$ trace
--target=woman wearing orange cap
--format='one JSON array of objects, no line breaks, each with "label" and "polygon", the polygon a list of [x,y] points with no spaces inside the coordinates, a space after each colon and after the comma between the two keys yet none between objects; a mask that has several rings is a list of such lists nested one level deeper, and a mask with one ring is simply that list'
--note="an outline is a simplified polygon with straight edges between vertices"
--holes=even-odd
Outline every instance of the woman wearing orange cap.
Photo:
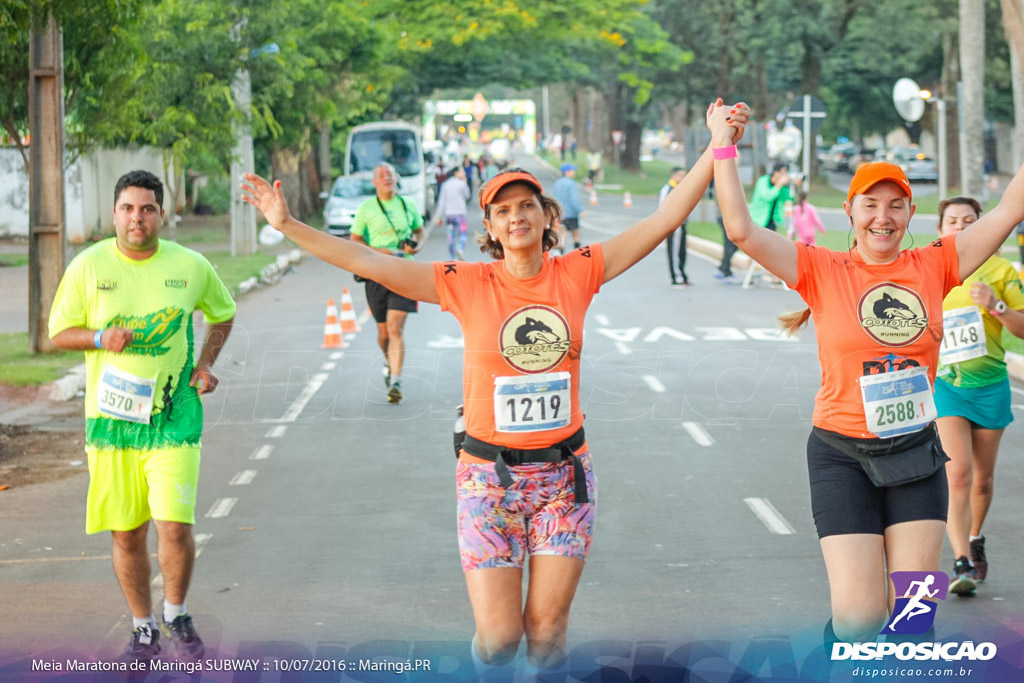
[{"label": "woman wearing orange cap", "polygon": [[791,333],[813,316],[822,372],[807,448],[813,514],[828,574],[833,617],[825,637],[853,641],[874,640],[894,604],[894,588],[885,571],[938,571],[947,511],[946,456],[942,452],[934,424],[936,410],[932,391],[942,335],[942,298],[978,268],[1002,243],[1024,215],[1024,168],[1015,176],[998,207],[966,230],[916,249],[900,249],[914,210],[910,184],[899,166],[879,162],[862,165],[853,177],[844,207],[856,238],[848,251],[836,251],[792,242],[777,233],[756,228],[749,215],[735,161],[731,160],[732,130],[720,120],[712,128],[717,196],[730,240],[800,294],[810,309],[782,318]]},{"label": "woman wearing orange cap", "polygon": [[[525,635],[529,667],[548,668],[564,660],[569,608],[583,569],[594,524],[596,491],[579,398],[579,375],[585,313],[595,292],[651,252],[696,206],[712,177],[710,148],[654,213],[604,243],[581,247],[559,258],[546,253],[559,242],[556,229],[562,211],[533,175],[517,168],[500,173],[482,186],[479,196],[486,232],[481,249],[496,259],[488,263],[451,262],[428,264],[392,258],[349,241],[337,239],[304,225],[291,216],[279,186],[247,173],[244,199],[258,208],[270,223],[312,253],[337,266],[373,280],[406,297],[439,304],[458,318],[464,334],[464,414],[466,430],[456,471],[460,552],[476,624],[472,653],[481,674],[503,676]],[[708,124],[718,120],[738,141],[747,118],[745,106],[729,112],[718,100],[707,111]],[[530,579],[524,607],[522,592],[523,567],[530,556]]]}]

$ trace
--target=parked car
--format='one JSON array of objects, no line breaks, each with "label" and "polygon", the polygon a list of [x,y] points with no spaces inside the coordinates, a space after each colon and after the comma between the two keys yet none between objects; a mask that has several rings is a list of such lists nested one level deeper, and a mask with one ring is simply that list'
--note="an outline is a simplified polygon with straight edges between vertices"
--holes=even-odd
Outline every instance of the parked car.
[{"label": "parked car", "polygon": [[843,143],[835,145],[831,148],[825,160],[825,165],[827,170],[841,172],[849,172],[853,170],[850,164],[851,157],[860,152],[859,146],[854,143]]},{"label": "parked car", "polygon": [[344,237],[349,237],[359,206],[367,199],[377,196],[370,177],[363,175],[348,175],[339,177],[333,185],[331,191],[327,196],[324,211],[325,224],[327,232],[333,235]]},{"label": "parked car", "polygon": [[897,146],[886,151],[885,157],[887,161],[899,165],[907,175],[908,180],[938,182],[938,166],[935,160],[927,156],[914,146]]}]

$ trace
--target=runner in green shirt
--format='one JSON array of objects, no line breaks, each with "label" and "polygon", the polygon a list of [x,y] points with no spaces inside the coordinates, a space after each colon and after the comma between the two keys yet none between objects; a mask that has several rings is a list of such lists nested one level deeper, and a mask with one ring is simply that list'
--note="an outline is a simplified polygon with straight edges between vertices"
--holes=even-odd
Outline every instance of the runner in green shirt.
[{"label": "runner in green shirt", "polygon": [[[365,244],[378,251],[410,259],[422,246],[423,221],[419,209],[411,199],[398,195],[398,174],[389,163],[381,163],[374,168],[372,181],[377,195],[365,201],[358,209],[351,232],[351,240]],[[385,357],[383,372],[389,403],[398,403],[402,400],[401,373],[405,355],[404,326],[408,314],[417,312],[417,302],[402,296],[372,280],[366,280],[366,298],[377,325],[378,343]]]},{"label": "runner in green shirt", "polygon": [[[153,616],[147,536],[150,518],[157,530],[159,563],[164,580],[163,632],[172,640],[179,657],[198,661],[205,651],[184,605],[196,551],[192,533],[203,419],[200,395],[213,391],[218,383],[211,368],[230,331],[235,311],[234,301],[208,261],[198,253],[158,238],[163,219],[163,186],[158,177],[141,170],[122,175],[115,188],[114,221],[117,235],[83,251],[69,264],[56,293],[49,320],[49,335],[58,349],[86,351],[86,447],[90,476],[86,521],[87,534],[110,529],[113,537],[113,566],[135,623],[125,658],[146,661],[160,653],[160,632]],[[207,323],[202,351],[195,362],[192,312],[202,310]]]}]

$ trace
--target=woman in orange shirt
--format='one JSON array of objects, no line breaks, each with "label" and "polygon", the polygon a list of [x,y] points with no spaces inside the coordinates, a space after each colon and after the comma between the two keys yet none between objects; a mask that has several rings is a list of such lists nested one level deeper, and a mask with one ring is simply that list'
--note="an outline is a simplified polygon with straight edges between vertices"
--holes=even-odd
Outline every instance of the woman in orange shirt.
[{"label": "woman in orange shirt", "polygon": [[942,335],[943,296],[975,271],[1002,243],[1024,215],[1024,168],[1016,174],[998,207],[965,230],[916,249],[900,248],[914,209],[909,181],[898,166],[879,162],[862,165],[852,179],[844,207],[856,238],[850,249],[842,252],[797,243],[754,225],[747,209],[736,163],[719,149],[732,146],[732,129],[718,120],[712,129],[717,196],[730,240],[801,295],[810,308],[782,319],[792,332],[813,316],[822,372],[807,450],[813,514],[827,570],[833,615],[825,637],[850,641],[874,640],[882,626],[895,633],[886,616],[893,609],[895,588],[885,571],[938,571],[947,510],[945,460],[934,425],[936,412],[932,391]]},{"label": "woman in orange shirt", "polygon": [[[515,168],[498,174],[480,188],[479,197],[487,233],[481,248],[496,260],[488,263],[451,262],[421,263],[394,258],[314,230],[291,217],[277,181],[273,186],[255,175],[245,174],[244,199],[258,208],[270,224],[325,261],[375,281],[404,296],[439,305],[457,316],[464,333],[464,411],[466,434],[456,471],[460,552],[476,624],[471,653],[482,674],[504,675],[498,667],[511,663],[525,635],[529,666],[546,669],[565,660],[568,612],[584,566],[595,515],[596,490],[579,399],[579,374],[585,312],[598,288],[638,262],[683,222],[699,201],[712,177],[712,160],[709,148],[681,183],[652,214],[606,242],[579,248],[562,257],[551,257],[547,251],[556,245],[560,208],[533,175]],[[738,140],[747,119],[745,108],[731,113],[718,101],[708,108],[707,119],[726,126]],[[529,555],[530,579],[524,607],[522,592],[523,567]]]}]

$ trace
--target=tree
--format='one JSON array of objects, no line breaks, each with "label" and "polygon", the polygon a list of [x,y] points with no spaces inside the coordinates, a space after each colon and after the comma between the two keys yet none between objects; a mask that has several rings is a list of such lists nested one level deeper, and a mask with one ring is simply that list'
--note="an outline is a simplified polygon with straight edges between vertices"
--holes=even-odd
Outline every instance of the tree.
[{"label": "tree", "polygon": [[136,86],[133,68],[142,54],[138,37],[142,0],[93,0],[89,2],[74,0],[5,0],[0,6],[0,108],[0,125],[19,151],[28,169],[28,152],[21,141],[28,130],[28,49],[33,16],[45,17],[52,12],[63,34],[64,54],[64,105],[66,116],[65,144],[72,158],[108,138],[112,130],[124,131],[130,125],[122,104],[131,97]]},{"label": "tree", "polygon": [[983,0],[959,0],[960,30],[960,58],[962,85],[962,101],[969,104],[962,109],[963,134],[960,139],[960,147],[963,191],[968,195],[981,196],[983,192],[984,154],[983,136],[984,106],[985,4]]}]

